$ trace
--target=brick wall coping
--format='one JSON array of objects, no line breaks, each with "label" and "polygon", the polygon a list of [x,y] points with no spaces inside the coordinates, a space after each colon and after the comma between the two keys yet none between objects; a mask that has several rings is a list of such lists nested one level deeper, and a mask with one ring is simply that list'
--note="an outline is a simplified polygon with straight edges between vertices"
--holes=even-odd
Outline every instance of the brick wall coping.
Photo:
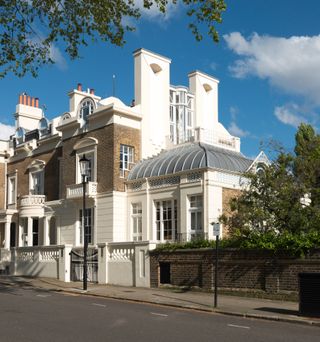
[{"label": "brick wall coping", "polygon": [[[276,252],[268,250],[258,249],[248,249],[226,248],[219,249],[219,254],[222,256],[233,254],[239,257],[244,256],[251,256],[251,255],[268,258],[269,259],[289,259],[293,260],[316,259],[320,259],[320,248],[313,249],[307,254],[303,257],[300,257],[288,254],[288,252],[284,250]],[[214,248],[191,248],[187,249],[165,250],[156,250],[149,251],[150,255],[157,256],[163,254],[163,255],[186,254],[208,254],[213,252],[216,249]]]}]

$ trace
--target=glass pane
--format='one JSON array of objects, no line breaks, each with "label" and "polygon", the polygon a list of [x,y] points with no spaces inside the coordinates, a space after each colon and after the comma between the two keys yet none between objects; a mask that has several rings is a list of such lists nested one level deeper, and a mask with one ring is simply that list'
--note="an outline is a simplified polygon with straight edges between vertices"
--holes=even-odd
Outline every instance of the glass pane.
[{"label": "glass pane", "polygon": [[196,216],[194,212],[192,212],[191,215],[191,230],[195,230],[196,224]]}]

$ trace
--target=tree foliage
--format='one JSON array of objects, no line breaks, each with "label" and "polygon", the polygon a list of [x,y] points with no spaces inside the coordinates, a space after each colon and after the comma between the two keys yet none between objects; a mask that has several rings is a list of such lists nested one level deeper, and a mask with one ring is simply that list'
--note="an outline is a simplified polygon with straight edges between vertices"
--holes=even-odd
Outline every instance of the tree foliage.
[{"label": "tree foliage", "polygon": [[[54,63],[52,52],[53,44],[59,43],[71,59],[79,58],[79,48],[99,40],[120,46],[125,43],[124,36],[125,32],[134,30],[134,25],[126,24],[128,18],[137,19],[141,16],[141,8],[148,10],[156,7],[160,13],[166,13],[169,4],[178,5],[178,0],[53,0],[0,0],[0,79],[10,72],[22,78],[27,72],[37,77],[38,70],[43,64]],[[201,26],[206,25],[209,35],[214,41],[218,41],[219,37],[215,25],[222,21],[222,13],[226,8],[224,0],[181,0],[191,21],[189,27],[197,40],[202,40]]]},{"label": "tree foliage", "polygon": [[230,203],[230,212],[221,216],[221,221],[228,226],[231,238],[241,239],[251,241],[253,237],[264,237],[273,236],[277,239],[286,237],[297,236],[303,236],[320,231],[320,137],[310,125],[301,124],[296,134],[296,145],[293,154],[281,151],[274,162],[264,168],[264,172],[252,173],[247,173],[243,176],[248,180],[247,186],[238,198],[233,198]]}]

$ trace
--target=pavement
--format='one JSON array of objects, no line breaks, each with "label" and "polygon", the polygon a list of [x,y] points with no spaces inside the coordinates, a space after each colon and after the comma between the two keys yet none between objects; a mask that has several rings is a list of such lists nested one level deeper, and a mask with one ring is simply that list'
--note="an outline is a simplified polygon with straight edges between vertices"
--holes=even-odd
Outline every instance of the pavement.
[{"label": "pavement", "polygon": [[35,278],[12,276],[0,276],[0,293],[1,291],[1,286],[16,286],[24,288],[29,288],[46,291],[55,291],[68,293],[72,294],[97,296],[107,298],[153,304],[185,309],[202,311],[250,318],[261,319],[294,323],[312,325],[320,327],[320,318],[299,316],[299,304],[296,302],[251,298],[226,295],[218,295],[218,303],[217,308],[214,308],[214,296],[212,293],[196,291],[185,291],[175,288],[144,288],[97,284],[93,284],[89,283],[87,291],[82,291],[82,282],[73,282],[67,283],[51,278]]}]

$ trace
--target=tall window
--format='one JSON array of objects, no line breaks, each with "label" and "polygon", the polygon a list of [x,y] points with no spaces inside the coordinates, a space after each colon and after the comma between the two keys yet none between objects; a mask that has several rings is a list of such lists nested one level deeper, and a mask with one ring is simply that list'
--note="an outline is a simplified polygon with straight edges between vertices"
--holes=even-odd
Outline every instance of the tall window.
[{"label": "tall window", "polygon": [[32,221],[32,245],[34,246],[38,246],[39,244],[39,219],[37,218],[33,218]]},{"label": "tall window", "polygon": [[133,241],[142,241],[142,207],[141,203],[133,203],[132,206],[132,233]]},{"label": "tall window", "polygon": [[121,144],[120,147],[120,176],[123,177],[125,176],[125,171],[131,170],[130,169],[129,165],[134,163],[134,148],[131,146]]},{"label": "tall window", "polygon": [[190,218],[190,228],[191,238],[196,237],[200,237],[203,233],[202,217],[203,205],[203,197],[201,196],[190,196],[189,199],[190,206],[189,210]]},{"label": "tall window", "polygon": [[177,200],[168,200],[164,201],[155,201],[156,215],[156,236],[157,240],[162,241],[167,241],[176,240],[177,232]]},{"label": "tall window", "polygon": [[94,104],[93,100],[89,99],[85,99],[81,104],[80,106],[80,110],[79,117],[86,123],[88,120],[88,116],[93,113],[94,108]]},{"label": "tall window", "polygon": [[[88,208],[86,209],[85,210],[85,229],[87,233],[88,243],[91,244],[93,243],[93,239],[94,219],[94,212],[93,208]],[[81,208],[79,212],[80,232],[80,244],[83,244],[84,242],[83,236],[84,236],[83,232],[82,221],[82,210]]]},{"label": "tall window", "polygon": [[31,173],[30,184],[30,193],[33,195],[43,195],[44,193],[44,171],[42,170],[34,172]]},{"label": "tall window", "polygon": [[188,93],[186,89],[171,89],[170,92],[170,140],[175,144],[181,143],[189,141],[192,136],[193,125],[193,97]]},{"label": "tall window", "polygon": [[8,180],[8,204],[12,204],[16,203],[16,177],[9,177]]},{"label": "tall window", "polygon": [[[88,166],[88,174],[87,181],[95,182],[95,157],[94,159],[95,154],[94,151],[90,150],[92,151],[82,153],[78,153],[78,159],[82,158],[83,154],[85,154],[86,159],[90,160],[89,161]],[[78,160],[77,162],[77,166],[78,170],[77,181],[78,183],[82,182],[82,180],[80,170],[80,165]]]}]

